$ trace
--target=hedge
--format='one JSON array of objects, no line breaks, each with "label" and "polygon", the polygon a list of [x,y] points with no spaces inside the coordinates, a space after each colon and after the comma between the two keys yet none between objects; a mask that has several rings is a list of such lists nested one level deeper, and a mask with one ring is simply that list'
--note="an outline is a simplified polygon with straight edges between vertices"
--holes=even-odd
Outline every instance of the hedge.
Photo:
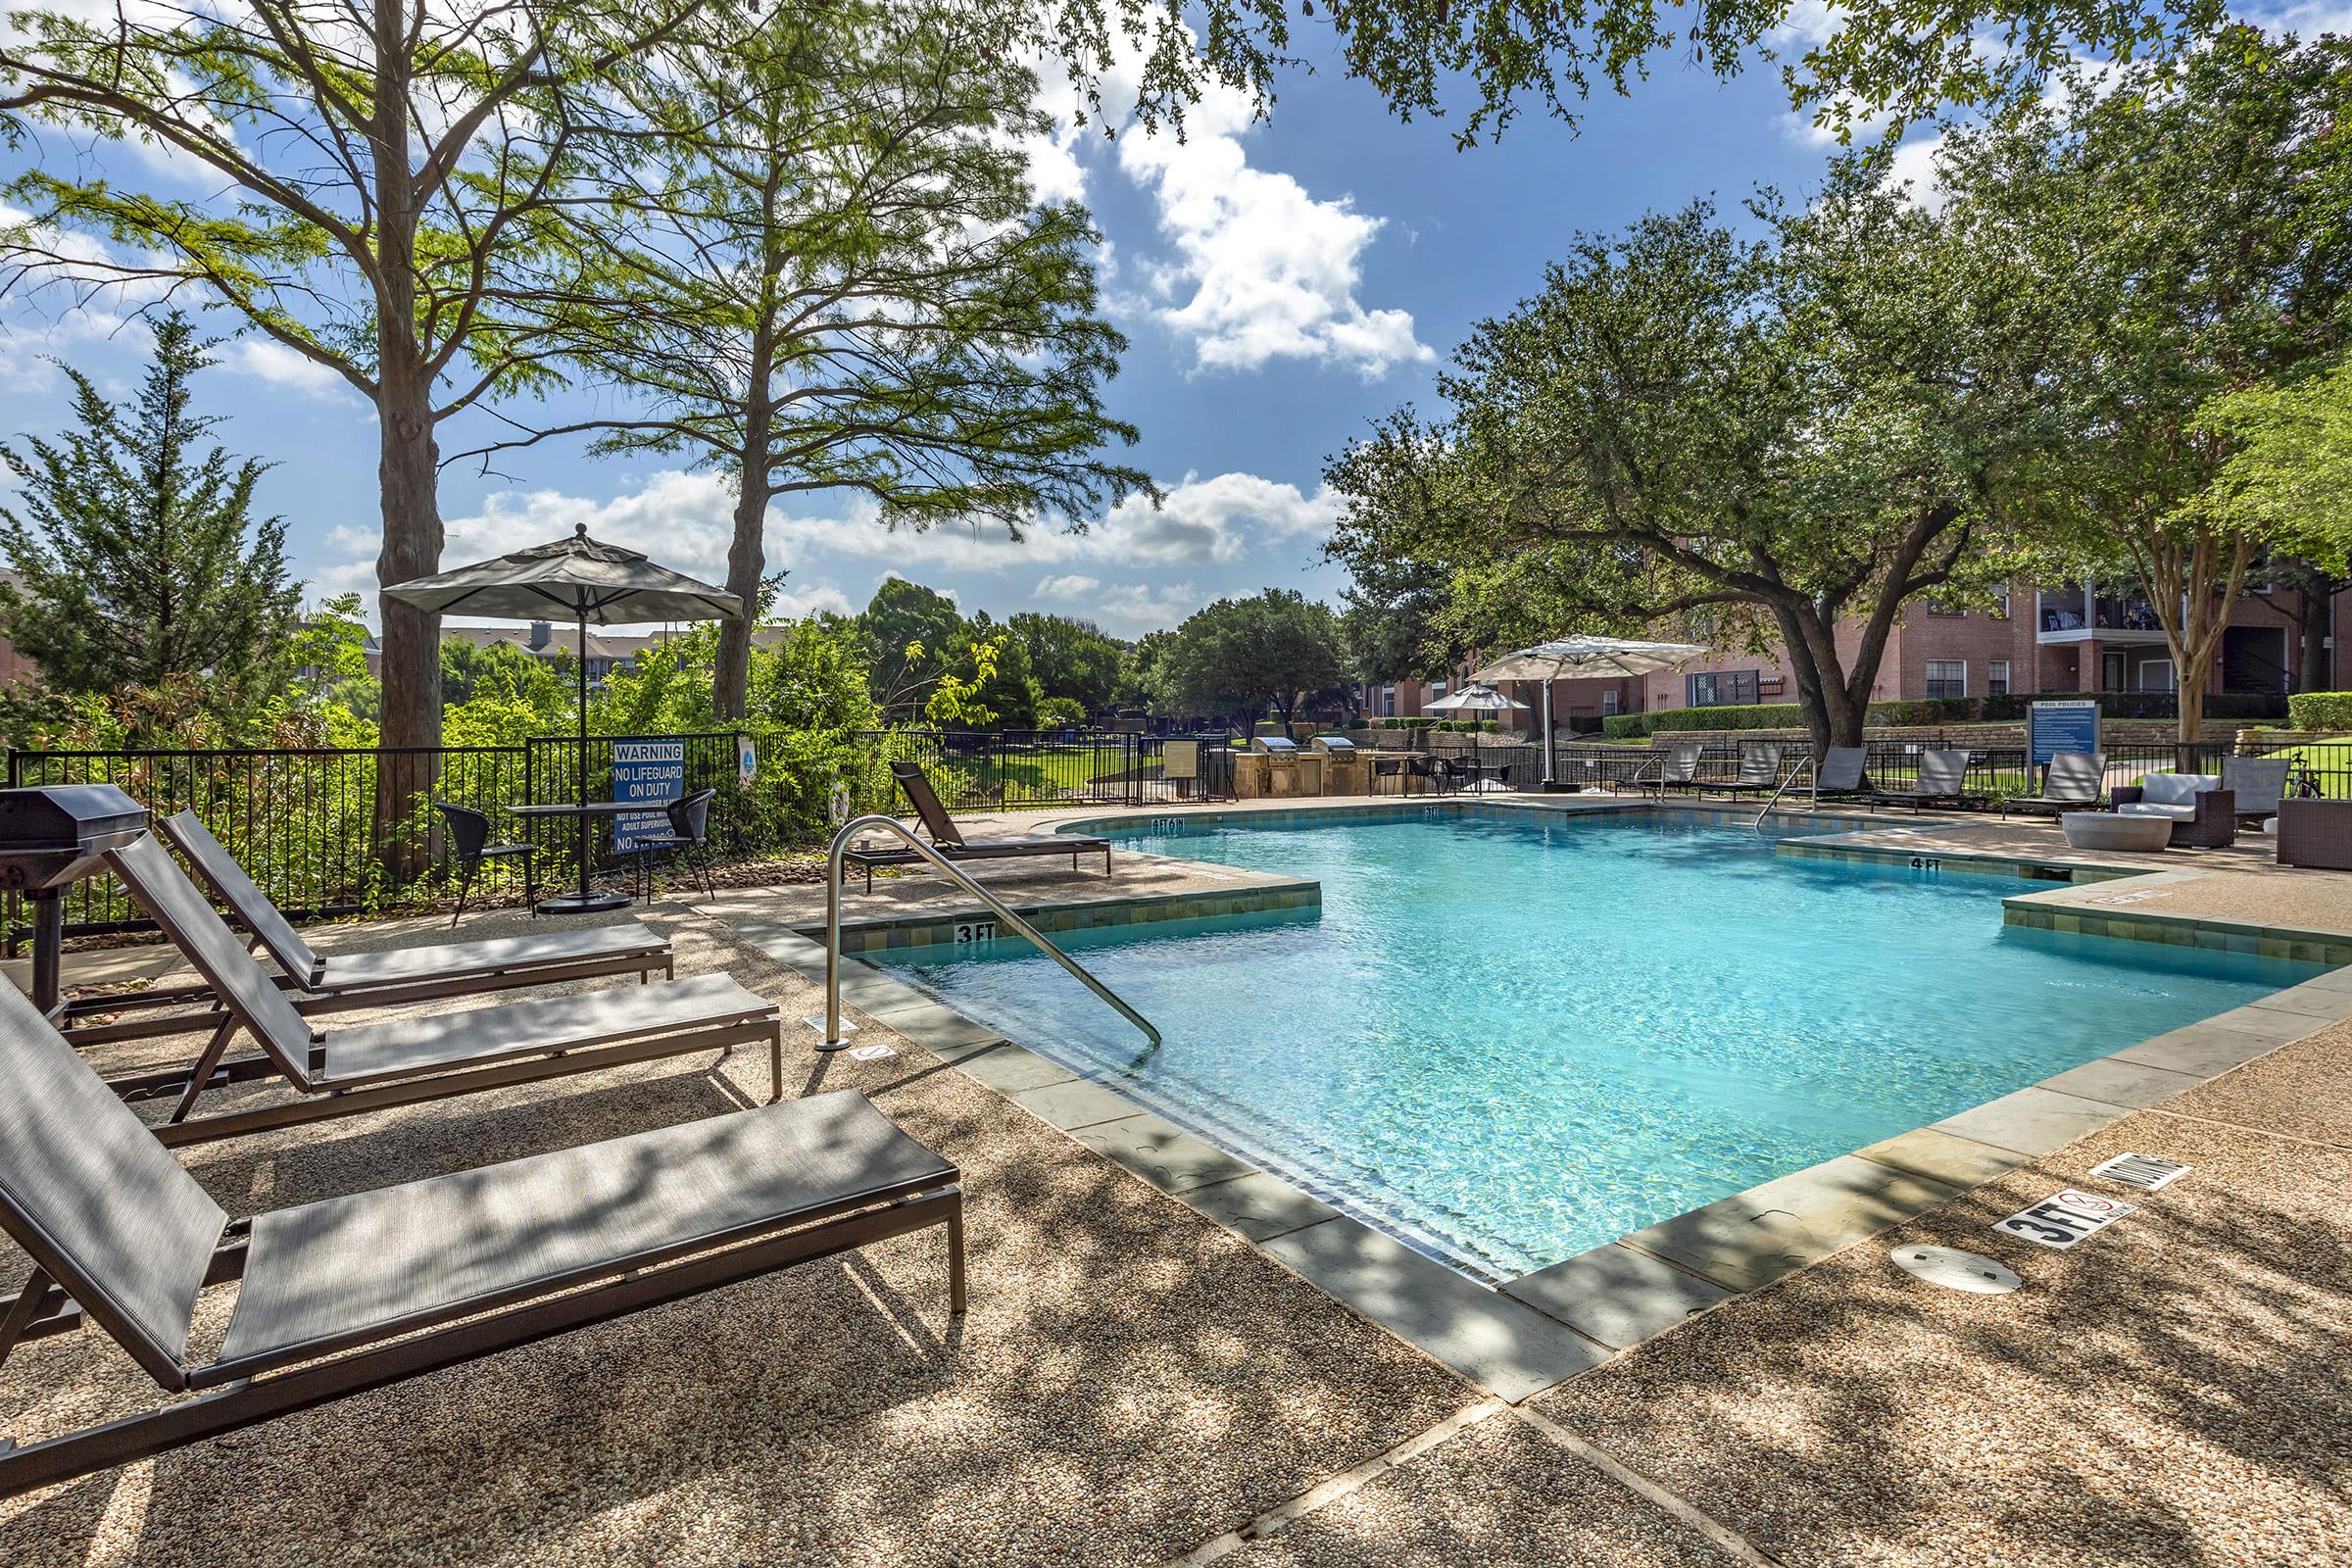
[{"label": "hedge", "polygon": [[[2169,692],[2135,692],[2130,691],[2014,693],[1984,700],[1984,717],[1994,720],[2026,719],[2032,703],[2053,701],[2096,701],[2103,717],[2125,719],[2170,719],[2178,716],[2177,695]],[[2224,691],[2205,695],[2204,715],[2216,719],[2278,718],[2283,710],[2280,697],[2266,693]]]},{"label": "hedge", "polygon": [[2352,692],[2315,692],[2292,695],[2287,700],[2289,726],[2298,730],[2311,731],[2352,728]]},{"label": "hedge", "polygon": [[[1611,739],[1626,739],[1671,731],[1803,728],[1805,723],[1801,704],[1759,704],[1677,709],[1606,716],[1602,726]],[[1875,724],[1912,726],[1973,722],[1980,716],[1982,705],[1974,698],[1885,701],[1869,705],[1867,721]]]}]

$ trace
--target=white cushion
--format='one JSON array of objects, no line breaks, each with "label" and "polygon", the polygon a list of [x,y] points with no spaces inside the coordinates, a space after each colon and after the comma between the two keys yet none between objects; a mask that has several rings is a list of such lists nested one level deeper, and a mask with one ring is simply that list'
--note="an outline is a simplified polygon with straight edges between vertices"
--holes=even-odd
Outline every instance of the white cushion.
[{"label": "white cushion", "polygon": [[2116,809],[2118,814],[2140,816],[2162,817],[2178,820],[2192,820],[2196,814],[2194,805],[2176,805],[2142,801],[2121,805]]},{"label": "white cushion", "polygon": [[2218,787],[2219,779],[2212,775],[2151,772],[2142,780],[2143,800],[2149,805],[2180,806],[2193,806],[2195,796]]}]

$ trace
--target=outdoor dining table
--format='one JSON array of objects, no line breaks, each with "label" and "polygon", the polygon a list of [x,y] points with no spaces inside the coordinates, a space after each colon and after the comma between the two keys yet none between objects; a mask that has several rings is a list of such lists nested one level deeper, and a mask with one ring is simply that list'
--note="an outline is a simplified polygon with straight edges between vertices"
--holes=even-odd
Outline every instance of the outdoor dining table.
[{"label": "outdoor dining table", "polygon": [[514,815],[526,819],[573,816],[578,822],[579,890],[538,902],[535,907],[539,913],[601,912],[627,906],[633,901],[629,895],[592,889],[591,824],[595,818],[661,809],[658,803],[598,802],[566,802],[510,807]]}]

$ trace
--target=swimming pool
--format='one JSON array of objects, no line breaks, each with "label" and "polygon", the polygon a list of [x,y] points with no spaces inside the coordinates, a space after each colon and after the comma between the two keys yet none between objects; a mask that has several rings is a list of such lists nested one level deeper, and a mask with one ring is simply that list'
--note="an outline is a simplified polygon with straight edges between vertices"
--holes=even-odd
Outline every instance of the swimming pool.
[{"label": "swimming pool", "polygon": [[1175,833],[1112,835],[1121,848],[1320,880],[1321,913],[1073,933],[1064,945],[1163,1030],[1165,1046],[1141,1060],[1134,1029],[1018,938],[868,956],[1010,1039],[1085,1072],[1432,1254],[1490,1278],[1512,1278],[1752,1185],[1954,1113],[2077,1064],[2311,976],[2304,964],[2004,927],[2000,899],[2048,884],[1781,857],[1753,832],[1644,817],[1439,812],[1426,818],[1295,826],[1185,824]]}]

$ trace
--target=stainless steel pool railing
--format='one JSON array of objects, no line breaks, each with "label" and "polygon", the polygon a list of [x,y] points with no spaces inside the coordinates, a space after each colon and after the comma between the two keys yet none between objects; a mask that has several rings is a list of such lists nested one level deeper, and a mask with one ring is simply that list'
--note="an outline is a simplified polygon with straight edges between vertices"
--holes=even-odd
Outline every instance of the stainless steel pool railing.
[{"label": "stainless steel pool railing", "polygon": [[1761,833],[1765,821],[1782,798],[1796,782],[1800,773],[1808,779],[1812,794],[1812,805],[1818,808],[1818,771],[1816,759],[1811,756],[1800,758],[1798,763],[1779,785],[1758,814],[1752,825],[1755,832]]},{"label": "stainless steel pool railing", "polygon": [[916,856],[977,899],[1003,922],[1043,952],[1141,1030],[1153,1050],[1161,1046],[1160,1032],[1143,1015],[1063,952],[994,894],[896,818],[879,813],[852,818],[835,833],[828,855],[826,893],[826,1009],[822,1022],[821,1052],[839,1051],[850,1044],[842,1024],[840,992],[841,949],[841,903],[845,857],[852,842],[868,830],[887,831],[902,840]]}]

